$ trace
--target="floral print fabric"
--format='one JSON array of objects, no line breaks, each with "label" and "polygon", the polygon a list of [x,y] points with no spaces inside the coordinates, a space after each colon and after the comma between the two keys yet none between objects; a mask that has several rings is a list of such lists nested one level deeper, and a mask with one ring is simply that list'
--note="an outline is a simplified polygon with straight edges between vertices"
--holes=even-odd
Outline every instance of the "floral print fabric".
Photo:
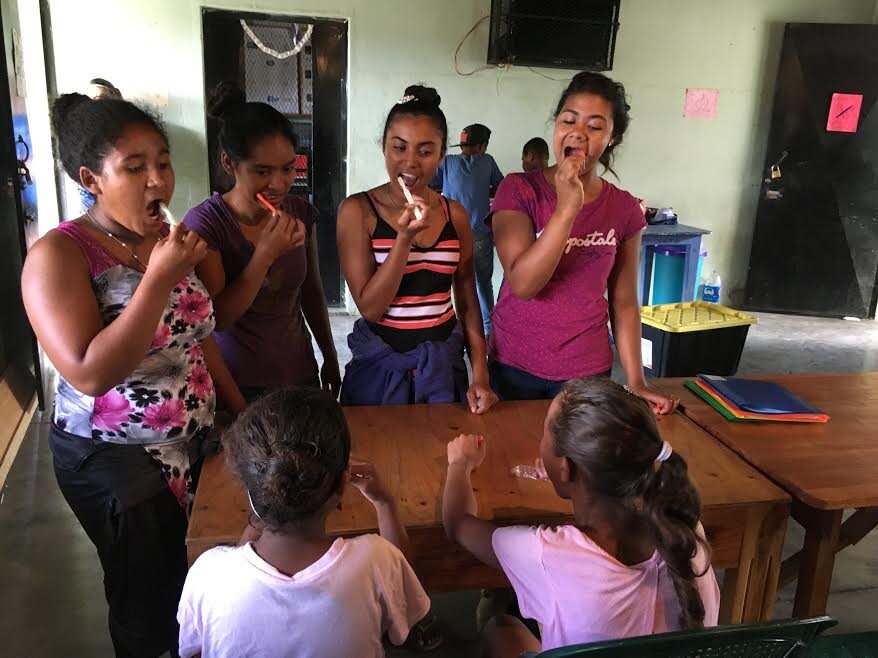
[{"label": "floral print fabric", "polygon": [[191,506],[194,499],[195,488],[191,473],[191,467],[188,441],[177,441],[172,443],[168,443],[145,445],[144,447],[150,455],[161,467],[163,476],[170,490],[176,497],[180,505],[186,512],[188,516],[191,512]]},{"label": "floral print fabric", "polygon": [[[163,316],[155,331],[152,344],[144,359],[126,379],[102,396],[92,397],[77,390],[60,376],[55,406],[55,422],[63,430],[77,435],[120,444],[160,444],[189,439],[202,429],[213,425],[215,402],[213,383],[204,361],[201,343],[213,330],[215,317],[211,300],[203,285],[193,273],[179,281],[171,293]],[[143,277],[142,273],[119,264],[108,268],[92,280],[95,293],[105,323],[110,324],[122,313]]]}]

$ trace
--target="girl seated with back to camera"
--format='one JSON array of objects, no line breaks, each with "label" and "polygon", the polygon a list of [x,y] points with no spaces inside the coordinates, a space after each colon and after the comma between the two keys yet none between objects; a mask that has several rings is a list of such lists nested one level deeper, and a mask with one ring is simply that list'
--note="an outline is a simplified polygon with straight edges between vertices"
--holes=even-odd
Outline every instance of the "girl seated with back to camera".
[{"label": "girl seated with back to camera", "polygon": [[[326,393],[310,387],[293,387],[270,392],[252,404],[223,437],[230,465],[245,487],[252,510],[261,522],[262,531],[238,547],[216,547],[201,555],[189,571],[179,609],[181,657],[250,656],[336,658],[384,656],[382,638],[385,632],[393,644],[403,644],[413,626],[429,612],[430,602],[403,553],[409,544],[395,504],[371,464],[350,464],[351,437],[340,405]],[[338,507],[350,482],[376,506],[380,535],[369,534],[352,538],[330,537],[326,531],[326,517]]]},{"label": "girl seated with back to camera", "polygon": [[688,474],[686,462],[660,437],[651,405],[604,377],[569,381],[553,401],[546,416],[539,452],[547,477],[559,496],[572,502],[574,523],[555,527],[497,526],[479,517],[469,474],[483,462],[491,441],[463,434],[448,444],[448,471],[443,502],[443,520],[448,536],[486,564],[503,570],[514,587],[522,615],[540,622],[542,643],[516,618],[502,614],[489,621],[485,633],[487,655],[510,657],[569,645],[717,625],[719,593],[700,519],[700,498]]}]

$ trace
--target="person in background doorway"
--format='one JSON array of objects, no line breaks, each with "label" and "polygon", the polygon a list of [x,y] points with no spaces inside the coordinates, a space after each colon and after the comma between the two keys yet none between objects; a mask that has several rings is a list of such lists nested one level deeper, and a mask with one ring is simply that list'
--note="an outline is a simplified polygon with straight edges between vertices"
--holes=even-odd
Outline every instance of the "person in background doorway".
[{"label": "person in background doorway", "polygon": [[629,122],[629,108],[623,86],[600,73],[584,72],[577,74],[563,92],[555,110],[553,140],[556,165],[506,176],[494,200],[492,222],[498,253],[504,272],[504,283],[494,312],[490,346],[492,385],[502,399],[553,399],[567,380],[591,376],[609,376],[614,360],[608,328],[610,323],[620,360],[631,390],[649,401],[657,413],[672,413],[678,401],[646,384],[641,358],[641,319],[636,287],[641,233],[647,222],[638,199],[602,178],[600,168],[612,172],[612,155],[622,141]]},{"label": "person in background doorway", "polygon": [[[467,402],[473,413],[485,413],[498,399],[488,384],[485,342],[472,265],[472,236],[465,208],[428,188],[446,149],[447,125],[436,89],[417,85],[406,89],[402,98],[390,109],[381,138],[389,181],[368,191],[348,197],[339,208],[337,241],[341,263],[349,289],[363,317],[357,321],[348,341],[353,357],[346,370],[342,393],[343,404],[358,405]],[[468,348],[473,378],[469,384],[463,346]]]},{"label": "person in background doorway", "polygon": [[548,167],[549,163],[549,150],[547,142],[543,138],[535,137],[527,141],[524,146],[522,152],[522,168],[525,173],[536,169],[544,169]]},{"label": "person in background doorway", "polygon": [[[206,241],[210,249],[197,271],[214,300],[217,318],[217,342],[231,372],[249,400],[270,389],[291,385],[320,386],[337,398],[341,380],[318,264],[316,236],[317,209],[301,197],[288,193],[296,174],[295,138],[290,122],[278,111],[265,103],[246,102],[244,93],[234,83],[224,82],[217,87],[207,110],[222,122],[218,140],[220,163],[235,183],[226,194],[215,193],[187,213],[183,222]],[[324,358],[319,374],[312,346],[312,334]],[[259,193],[277,210],[273,213],[256,198]]]},{"label": "person in background doorway", "polygon": [[478,298],[483,320],[485,337],[489,336],[494,299],[492,280],[494,264],[494,243],[490,228],[485,222],[490,210],[490,200],[503,178],[502,174],[492,156],[486,152],[491,134],[491,130],[481,124],[471,124],[461,134],[461,154],[446,155],[429,185],[449,198],[459,202],[467,212],[473,237],[473,260]]},{"label": "person in background doorway", "polygon": [[43,349],[59,374],[49,441],[58,486],[97,551],[103,570],[103,587],[108,604],[110,633],[117,657],[154,658],[177,648],[176,610],[187,569],[185,541],[187,518],[208,433],[214,422],[216,391],[234,414],[246,406],[213,341],[214,309],[208,292],[192,270],[206,256],[207,244],[180,225],[167,229],[162,210],[174,193],[175,181],[166,133],[156,119],[128,101],[110,99],[95,101],[81,94],[64,94],[52,106],[52,123],[64,172],[96,197],[95,205],[82,216],[62,223],[39,240],[29,251],[22,275],[22,294],[29,321]]}]

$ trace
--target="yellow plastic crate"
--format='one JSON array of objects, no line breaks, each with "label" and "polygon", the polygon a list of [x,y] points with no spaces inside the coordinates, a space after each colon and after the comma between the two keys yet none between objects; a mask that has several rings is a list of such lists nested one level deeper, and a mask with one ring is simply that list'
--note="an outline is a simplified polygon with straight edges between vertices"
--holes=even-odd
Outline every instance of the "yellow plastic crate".
[{"label": "yellow plastic crate", "polygon": [[651,306],[645,306],[641,308],[641,319],[643,323],[670,333],[680,333],[727,328],[754,324],[758,322],[757,318],[748,314],[717,304],[700,301]]}]

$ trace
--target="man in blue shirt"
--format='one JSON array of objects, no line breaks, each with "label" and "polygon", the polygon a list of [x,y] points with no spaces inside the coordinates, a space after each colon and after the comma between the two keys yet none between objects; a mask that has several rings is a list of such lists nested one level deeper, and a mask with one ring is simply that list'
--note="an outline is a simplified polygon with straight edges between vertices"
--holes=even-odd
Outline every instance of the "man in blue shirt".
[{"label": "man in blue shirt", "polygon": [[466,127],[461,134],[461,155],[446,155],[430,185],[447,197],[458,201],[466,210],[469,216],[473,235],[473,255],[477,292],[482,314],[486,336],[490,333],[491,322],[490,317],[494,304],[492,281],[494,258],[494,243],[491,231],[484,220],[490,212],[490,200],[503,177],[493,157],[486,153],[491,131],[483,124],[474,124]]}]

